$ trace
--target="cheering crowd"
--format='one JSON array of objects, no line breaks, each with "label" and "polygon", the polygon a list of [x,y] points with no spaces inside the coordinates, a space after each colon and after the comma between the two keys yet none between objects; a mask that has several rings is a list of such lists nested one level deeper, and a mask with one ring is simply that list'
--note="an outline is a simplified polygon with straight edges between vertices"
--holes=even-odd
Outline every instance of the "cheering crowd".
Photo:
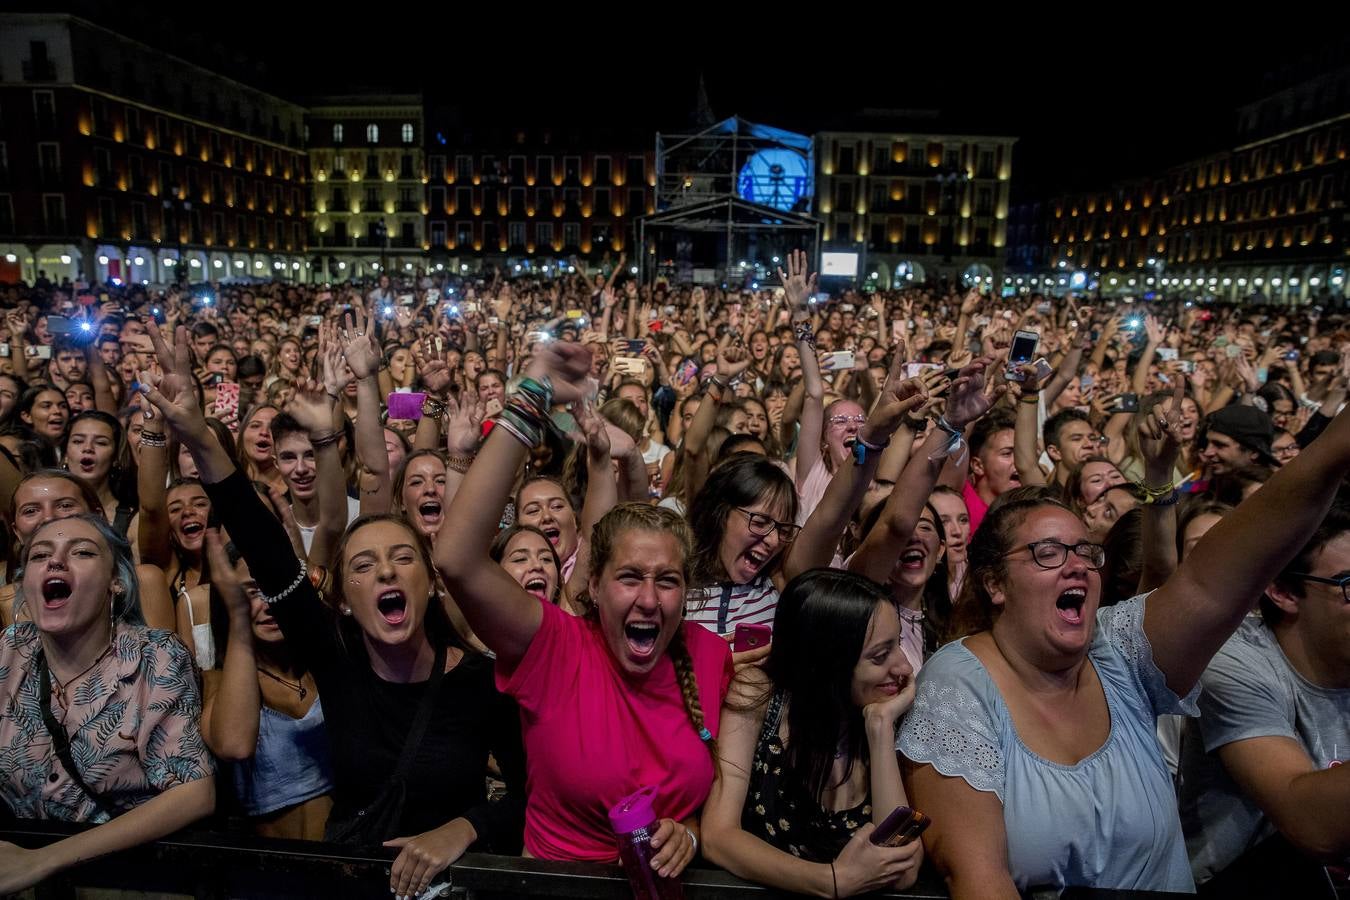
[{"label": "cheering crowd", "polygon": [[[419,275],[365,286],[232,285],[160,290],[0,286],[0,496],[6,551],[0,601],[0,795],[12,816],[96,825],[36,851],[0,843],[0,893],[17,891],[93,857],[155,840],[185,826],[389,848],[393,895],[423,895],[467,850],[601,863],[620,859],[612,807],[651,787],[650,868],[668,880],[696,860],[776,888],[835,898],[912,885],[926,866],[960,899],[1074,885],[1247,897],[1340,877],[1350,845],[1350,637],[1350,413],[1350,318],[1335,309],[1024,295],[1000,298],[944,285],[827,296],[796,251],[772,288],[753,291],[638,283],[624,266],[548,279]],[[919,839],[870,840],[899,806],[922,812]]]}]

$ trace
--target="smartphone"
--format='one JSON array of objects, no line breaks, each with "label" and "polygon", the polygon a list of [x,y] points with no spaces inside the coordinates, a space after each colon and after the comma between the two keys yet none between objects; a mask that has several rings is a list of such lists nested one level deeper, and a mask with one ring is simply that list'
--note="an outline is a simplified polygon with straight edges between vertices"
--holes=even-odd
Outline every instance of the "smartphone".
[{"label": "smartphone", "polygon": [[898,847],[907,842],[903,838],[916,816],[916,811],[907,806],[902,805],[893,810],[874,830],[868,840],[876,846]]},{"label": "smartphone", "polygon": [[72,322],[68,317],[53,315],[47,317],[48,330],[51,335],[55,336],[68,335],[74,331],[74,327]]},{"label": "smartphone", "polygon": [[927,363],[907,363],[905,367],[905,374],[906,378],[913,378],[918,377],[929,371],[942,370],[941,364]]},{"label": "smartphone", "polygon": [[1042,383],[1053,373],[1054,369],[1045,357],[1041,357],[1036,360],[1034,364],[1038,383]]},{"label": "smartphone", "polygon": [[690,358],[684,361],[677,370],[676,376],[679,384],[684,385],[688,384],[698,375],[699,367],[698,363],[694,359]]},{"label": "smartphone", "polygon": [[1286,361],[1298,361],[1300,357],[1300,352],[1296,349],[1287,352],[1282,358]]},{"label": "smartphone", "polygon": [[202,380],[203,387],[217,387],[223,382],[225,377],[222,373],[216,372],[206,373]]},{"label": "smartphone", "polygon": [[618,356],[613,360],[613,370],[618,374],[640,378],[645,376],[647,363],[644,359],[632,357]]},{"label": "smartphone", "polygon": [[906,324],[904,320],[900,319],[894,319],[891,324],[891,333],[893,342],[899,341],[903,339],[906,331]]},{"label": "smartphone", "polygon": [[222,381],[216,385],[216,394],[211,413],[213,417],[228,425],[232,424],[237,418],[240,399],[240,384]]},{"label": "smartphone", "polygon": [[1176,348],[1168,347],[1158,347],[1156,351],[1156,355],[1159,360],[1166,361],[1177,361],[1179,352]]},{"label": "smartphone", "polygon": [[548,342],[552,340],[551,334],[545,331],[539,331],[535,332],[531,332],[526,335],[526,343],[544,342]]},{"label": "smartphone", "polygon": [[761,624],[743,623],[737,625],[734,632],[732,650],[737,653],[755,650],[768,645],[772,638],[772,630],[770,626]]},{"label": "smartphone", "polygon": [[1180,360],[1180,368],[1183,373],[1188,374],[1194,374],[1196,370],[1196,362],[1193,360]]},{"label": "smartphone", "polygon": [[1007,380],[1024,381],[1024,375],[1018,371],[1019,367],[1031,361],[1039,342],[1039,336],[1037,332],[1018,330],[1015,334],[1009,352],[1007,370]]},{"label": "smartphone", "polygon": [[323,318],[321,315],[311,315],[308,319],[308,325],[316,327],[322,324]]},{"label": "smartphone", "polygon": [[416,301],[414,295],[410,294],[406,294],[398,296],[398,302],[400,306],[410,307],[414,305]]},{"label": "smartphone", "polygon": [[565,311],[565,317],[572,320],[585,318],[585,314],[583,310],[575,309],[570,309]]},{"label": "smartphone", "polygon": [[1225,346],[1225,351],[1228,358],[1232,359],[1243,355],[1243,350],[1241,346],[1236,344],[1229,344]]},{"label": "smartphone", "polygon": [[418,420],[422,419],[422,406],[427,394],[420,392],[395,392],[389,394],[387,398],[387,407],[390,419]]},{"label": "smartphone", "polygon": [[1118,395],[1112,399],[1111,403],[1107,409],[1112,413],[1135,413],[1139,411],[1139,398],[1137,393],[1127,392]]},{"label": "smartphone", "polygon": [[851,370],[856,366],[855,354],[851,351],[835,351],[827,354],[821,364],[822,371],[829,371],[833,372]]},{"label": "smartphone", "polygon": [[25,349],[28,356],[45,360],[50,360],[52,355],[52,349],[51,345],[27,345]]},{"label": "smartphone", "polygon": [[644,351],[646,344],[645,340],[635,339],[627,339],[624,341],[626,352],[635,356],[640,354]]},{"label": "smartphone", "polygon": [[0,358],[7,358],[11,356],[9,344],[5,343],[0,345]]},{"label": "smartphone", "polygon": [[1051,302],[1045,301],[1037,304],[1035,308],[1036,312],[1041,315],[1048,315],[1052,313],[1053,308]]}]

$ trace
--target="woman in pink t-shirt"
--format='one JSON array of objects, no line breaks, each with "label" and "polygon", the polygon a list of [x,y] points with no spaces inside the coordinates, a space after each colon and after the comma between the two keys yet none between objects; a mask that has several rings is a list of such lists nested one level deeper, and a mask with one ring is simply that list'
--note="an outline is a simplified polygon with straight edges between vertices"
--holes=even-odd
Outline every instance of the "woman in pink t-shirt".
[{"label": "woman in pink t-shirt", "polygon": [[697,847],[697,813],[712,786],[718,714],[732,674],[727,645],[704,629],[684,623],[683,610],[692,546],[689,527],[672,512],[642,504],[622,504],[598,522],[590,541],[589,611],[576,618],[530,594],[488,556],[488,547],[521,460],[543,433],[552,403],[574,401],[588,393],[589,352],[581,345],[557,344],[538,353],[457,492],[449,518],[462,527],[441,530],[436,547],[436,563],[476,634],[497,654],[497,684],[520,704],[528,774],[525,846],[528,855],[558,860],[617,861],[618,846],[606,814],[611,805],[640,787],[655,785],[659,824],[653,837],[653,867],[663,876],[676,876],[694,857]]}]

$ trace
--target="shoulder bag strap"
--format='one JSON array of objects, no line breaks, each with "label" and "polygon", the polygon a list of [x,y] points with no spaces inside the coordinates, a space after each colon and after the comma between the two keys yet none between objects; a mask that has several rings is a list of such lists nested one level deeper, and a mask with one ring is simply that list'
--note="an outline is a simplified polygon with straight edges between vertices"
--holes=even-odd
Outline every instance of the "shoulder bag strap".
[{"label": "shoulder bag strap", "polygon": [[409,731],[395,769],[392,774],[390,781],[395,782],[400,780],[405,776],[413,761],[432,713],[441,684],[444,678],[447,648],[443,645],[437,649],[430,678]]},{"label": "shoulder bag strap", "polygon": [[92,800],[99,811],[105,813],[111,818],[118,814],[104,796],[90,787],[82,777],[72,758],[69,737],[65,729],[55,718],[50,705],[51,681],[48,665],[44,655],[40,651],[37,655],[37,670],[39,681],[39,691],[40,709],[44,724],[52,740],[53,749],[63,767],[73,782]]}]

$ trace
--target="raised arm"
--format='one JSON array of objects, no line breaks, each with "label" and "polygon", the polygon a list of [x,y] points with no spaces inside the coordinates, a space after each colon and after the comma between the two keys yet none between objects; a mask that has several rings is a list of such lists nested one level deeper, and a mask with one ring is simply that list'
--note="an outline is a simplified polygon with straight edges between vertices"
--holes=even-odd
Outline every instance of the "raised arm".
[{"label": "raised arm", "polygon": [[[321,383],[310,381],[299,383],[285,410],[308,432],[315,454],[316,482],[320,518],[308,558],[311,564],[332,567],[347,523],[346,473],[336,444],[341,433],[332,427],[335,399]],[[332,356],[324,360],[326,373],[331,376],[337,363],[338,348],[334,345],[322,344],[320,352]]]},{"label": "raised arm", "polygon": [[[1342,412],[1332,421],[1327,430],[1212,529],[1195,546],[1172,577],[1148,599],[1143,625],[1153,649],[1153,657],[1172,690],[1179,695],[1187,694],[1215,653],[1251,610],[1258,597],[1309,538],[1329,510],[1338,488],[1350,468],[1350,413]],[[1279,540],[1272,539],[1271,525],[1279,522]]]},{"label": "raised arm", "polygon": [[[169,476],[166,420],[153,405],[146,403],[146,412],[137,471],[137,483],[140,507],[137,541],[141,560],[167,570],[172,561],[166,487]],[[183,367],[180,371],[177,348],[179,344],[187,345],[186,328],[175,335],[175,348],[168,347],[155,323],[150,319],[147,328],[161,371],[160,390],[170,396],[176,396],[178,392],[190,390],[190,367],[184,354]]]},{"label": "raised arm", "polygon": [[231,566],[219,529],[212,526],[205,533],[205,547],[212,573],[212,586],[222,598],[228,614],[229,638],[221,670],[204,673],[205,699],[202,716],[202,735],[207,745],[218,758],[225,761],[239,761],[253,758],[257,744],[261,703],[253,641],[251,608],[245,585],[249,579],[247,566],[242,560]]},{"label": "raised arm", "polygon": [[1044,485],[1048,482],[1040,463],[1040,437],[1039,418],[1041,386],[1034,365],[1019,366],[1025,379],[1016,406],[1014,437],[1014,463],[1022,485]]},{"label": "raised arm", "polygon": [[[1172,484],[1180,444],[1177,438],[1185,389],[1185,375],[1179,372],[1175,376],[1173,395],[1164,404],[1155,405],[1140,427],[1139,441],[1145,469],[1144,484],[1151,497],[1158,491]],[[1143,559],[1138,592],[1153,590],[1166,582],[1176,570],[1178,559],[1176,535],[1177,523],[1177,503],[1153,503],[1143,505],[1141,542]]]},{"label": "raised arm", "polygon": [[447,514],[447,520],[457,523],[457,528],[442,528],[435,544],[435,562],[475,634],[509,667],[521,661],[542,622],[541,604],[489,558],[488,549],[520,465],[529,449],[525,442],[541,437],[543,421],[554,401],[570,402],[590,392],[587,377],[591,362],[590,352],[580,344],[556,343],[542,348],[531,362],[526,394],[513,399],[467,473]]},{"label": "raised arm", "polygon": [[[376,487],[372,493],[362,492],[360,503],[362,515],[388,512],[391,504],[391,477],[381,421],[382,404],[378,376],[380,354],[373,335],[367,332],[365,317],[360,304],[353,304],[352,312],[346,314],[343,328],[339,331],[331,326],[323,326],[326,330],[321,332],[326,347],[336,346],[357,382],[357,415],[355,425],[355,451],[362,464],[375,478]],[[340,363],[334,360],[332,376],[334,400],[341,395]]]},{"label": "raised arm", "polygon": [[878,468],[883,450],[905,415],[928,400],[930,388],[921,380],[903,378],[905,355],[903,346],[897,346],[885,388],[858,433],[858,446],[865,451],[861,464],[843,464],[833,475],[820,502],[811,513],[796,540],[787,551],[781,574],[784,582],[808,569],[830,565],[842,535],[862,499]]},{"label": "raised arm", "polygon": [[[823,402],[824,390],[812,337],[804,339],[812,331],[804,325],[811,317],[809,300],[817,287],[817,274],[810,273],[806,253],[795,249],[789,256],[787,274],[781,268],[776,271],[784,287],[786,300],[794,326],[800,336],[797,343],[802,373],[803,403],[797,445],[795,468],[795,481],[799,487],[820,457],[820,446],[823,429]],[[785,411],[784,422],[786,427],[788,417]]]}]

